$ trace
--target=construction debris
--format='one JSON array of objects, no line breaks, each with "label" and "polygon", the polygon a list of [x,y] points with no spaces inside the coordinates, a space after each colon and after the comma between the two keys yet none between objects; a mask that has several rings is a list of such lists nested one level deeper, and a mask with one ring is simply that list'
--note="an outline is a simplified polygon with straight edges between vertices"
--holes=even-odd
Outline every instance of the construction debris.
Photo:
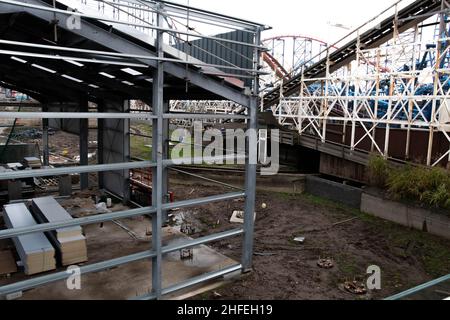
[{"label": "construction debris", "polygon": [[7,165],[8,169],[15,170],[22,170],[24,168],[22,164],[20,163],[8,163]]},{"label": "construction debris", "polygon": [[332,259],[330,258],[322,259],[322,258],[318,260],[317,265],[321,268],[326,269],[330,269],[334,267],[334,264]]},{"label": "construction debris", "polygon": [[244,212],[242,211],[234,211],[232,216],[230,220],[230,223],[238,223],[243,224],[244,222]]},{"label": "construction debris", "polygon": [[40,169],[42,166],[41,160],[39,158],[35,157],[25,157],[24,160],[24,165],[27,167],[34,169]]},{"label": "construction debris", "polygon": [[183,260],[193,260],[194,254],[194,253],[193,249],[181,249],[180,252],[180,259]]},{"label": "construction debris", "polygon": [[359,281],[354,280],[352,281],[346,281],[344,284],[344,286],[345,290],[353,294],[360,295],[366,294],[367,292],[367,290],[365,284]]},{"label": "construction debris", "polygon": [[186,222],[181,224],[180,231],[181,232],[187,235],[191,235],[195,234],[196,229],[195,228],[192,224]]},{"label": "construction debris", "polygon": [[297,237],[293,239],[295,242],[298,242],[303,244],[305,242],[306,238],[304,237]]}]

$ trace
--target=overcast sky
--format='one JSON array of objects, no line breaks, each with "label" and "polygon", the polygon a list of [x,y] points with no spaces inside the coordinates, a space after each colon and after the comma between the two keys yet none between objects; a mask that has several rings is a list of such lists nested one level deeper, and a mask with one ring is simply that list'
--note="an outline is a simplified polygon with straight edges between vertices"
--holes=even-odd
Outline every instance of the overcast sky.
[{"label": "overcast sky", "polygon": [[[398,1],[396,0],[338,0],[250,0],[189,0],[189,4],[193,6],[218,12],[266,24],[274,28],[266,32],[263,37],[266,38],[275,35],[305,35],[319,38],[325,41],[330,42],[349,32],[343,29],[329,26],[332,24],[340,24],[353,27],[357,27],[362,23],[373,17],[389,6]],[[187,4],[188,0],[173,0],[178,3]]]}]

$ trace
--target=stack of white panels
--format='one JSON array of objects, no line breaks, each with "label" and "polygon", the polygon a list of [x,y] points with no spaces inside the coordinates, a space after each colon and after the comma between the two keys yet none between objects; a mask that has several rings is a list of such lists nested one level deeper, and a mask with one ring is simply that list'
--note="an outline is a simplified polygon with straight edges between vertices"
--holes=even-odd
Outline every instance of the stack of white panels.
[{"label": "stack of white panels", "polygon": [[41,168],[41,160],[39,158],[35,157],[25,157],[24,160],[24,164],[29,167],[33,169],[37,169]]},{"label": "stack of white panels", "polygon": [[[85,262],[87,261],[87,254],[86,239],[82,234],[82,228],[79,226],[60,229],[46,233],[49,238],[57,250],[57,256],[63,266],[65,266]],[[56,222],[69,221],[73,219],[71,215],[52,197],[41,198],[33,199],[32,204],[32,209],[37,220],[41,223],[52,223]]]},{"label": "stack of white panels", "polygon": [[[45,235],[41,232],[19,236],[13,239],[15,245],[27,275],[31,275],[56,269],[55,251],[52,245]],[[32,226],[37,224],[35,220],[28,209],[25,204],[21,203],[4,206],[4,220],[7,227],[11,229],[14,228],[27,227]]]}]

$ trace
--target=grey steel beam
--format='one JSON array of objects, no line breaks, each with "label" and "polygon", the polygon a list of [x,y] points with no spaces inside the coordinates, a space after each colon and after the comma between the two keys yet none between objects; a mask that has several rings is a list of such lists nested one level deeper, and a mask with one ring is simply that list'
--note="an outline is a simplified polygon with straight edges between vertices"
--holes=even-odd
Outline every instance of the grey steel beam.
[{"label": "grey steel beam", "polygon": [[[234,265],[220,270],[211,272],[192,278],[188,280],[171,286],[167,288],[163,289],[162,294],[167,295],[193,286],[205,282],[225,276],[225,275],[239,271],[242,269],[242,265],[238,264],[239,265]],[[139,300],[143,301],[148,300],[152,300],[156,299],[155,295],[151,294],[140,296],[131,300]]]},{"label": "grey steel beam", "polygon": [[212,196],[198,199],[181,201],[170,203],[163,204],[162,208],[165,210],[184,208],[195,206],[200,206],[211,203],[215,202],[219,202],[232,200],[245,197],[247,193],[243,192],[236,192],[232,193],[229,193],[216,196]]},{"label": "grey steel beam", "polygon": [[[152,181],[152,203],[156,208],[156,213],[152,218],[152,248],[155,254],[152,260],[152,293],[158,299],[162,296],[162,227],[163,211],[162,207],[164,201],[163,196],[163,191],[167,182],[163,181],[164,170],[163,166],[164,154],[164,125],[163,121],[164,107],[164,66],[163,62],[159,61],[154,72],[153,81],[153,112],[156,117],[153,122],[152,131],[152,159],[156,164],[153,170]],[[158,57],[164,57],[163,44],[163,32],[158,29],[156,39],[156,53]],[[156,18],[156,22],[158,27],[163,25],[163,17],[159,12]],[[158,5],[158,12],[162,11],[162,5]]]},{"label": "grey steel beam", "polygon": [[[259,23],[226,15],[223,14],[194,7],[168,1],[151,1],[143,0],[143,2],[152,2],[154,3],[161,2],[165,4],[170,8],[180,8],[184,10],[184,12],[190,11],[200,14],[200,18],[205,16],[209,17],[222,18],[224,23],[229,23],[238,22],[239,24],[243,24],[249,27],[253,30],[256,30],[256,28],[264,28],[265,31],[269,27]],[[236,25],[237,28],[241,25]]]},{"label": "grey steel beam", "polygon": [[[49,284],[55,282],[67,279],[72,274],[65,271],[63,271],[42,276],[0,287],[0,296],[11,294]],[[105,261],[80,267],[81,274],[85,274],[103,271],[126,264],[143,260],[154,256],[153,251],[146,251],[124,257]]]},{"label": "grey steel beam", "polygon": [[[182,60],[173,58],[149,56],[150,55],[139,55],[105,51],[83,49],[60,46],[45,45],[34,43],[5,40],[0,39],[0,44],[19,46],[24,47],[42,49],[48,49],[54,51],[63,51],[75,53],[85,53],[95,55],[101,55],[105,56],[126,58],[128,59],[133,58],[153,61],[172,62],[182,64],[191,65],[199,67],[207,67],[225,69],[250,73],[253,74],[268,74],[268,73],[254,69],[243,68],[234,66],[229,66],[217,64],[212,64],[196,61]],[[76,61],[81,58],[80,62],[104,63],[106,63],[105,61],[96,59],[90,59],[79,57],[69,57]],[[55,55],[45,54],[49,58],[53,58],[57,60],[67,60],[68,57],[63,57],[59,55]],[[146,67],[145,65],[133,64],[137,67]],[[34,53],[29,52],[31,57]]]},{"label": "grey steel beam", "polygon": [[242,228],[238,228],[240,229],[236,229],[218,233],[189,241],[170,245],[166,246],[163,250],[163,253],[166,254],[171,252],[175,252],[183,249],[192,248],[203,244],[212,242],[219,241],[232,237],[238,236],[243,234],[244,232]]},{"label": "grey steel beam", "polygon": [[242,265],[238,264],[239,265],[234,265],[220,270],[204,274],[200,276],[192,278],[188,280],[183,282],[169,287],[163,290],[163,296],[180,290],[186,288],[205,282],[211,280],[218,278],[231,273],[239,271],[242,269]]},{"label": "grey steel beam", "polygon": [[[253,260],[254,232],[254,219],[255,209],[256,189],[257,159],[257,145],[253,144],[250,140],[253,132],[256,137],[258,128],[258,116],[257,112],[259,95],[259,76],[254,77],[252,95],[250,99],[249,113],[250,119],[248,123],[248,129],[250,134],[247,138],[246,146],[249,156],[246,162],[245,190],[246,194],[244,217],[244,229],[245,231],[243,247],[242,262],[243,272],[251,271]],[[260,63],[260,51],[256,49],[254,51],[253,63],[256,68]],[[261,42],[261,30],[255,35],[256,43]]]},{"label": "grey steel beam", "polygon": [[[146,161],[141,161],[137,162],[116,163],[108,164],[104,164],[84,166],[69,167],[42,169],[29,170],[4,172],[0,173],[0,181],[5,180],[10,180],[40,177],[57,176],[62,175],[73,174],[92,173],[125,170],[147,168],[153,168],[157,166],[154,162]],[[196,163],[196,161],[215,162],[218,160],[224,160],[224,161],[233,159],[235,160],[246,159],[246,156],[228,155],[230,156],[216,157],[195,158],[172,160],[163,160],[162,163],[163,167],[175,166],[180,164],[179,162],[184,163]]]},{"label": "grey steel beam", "polygon": [[230,114],[208,114],[192,113],[194,114],[188,113],[170,113],[168,114],[164,114],[164,119],[196,119],[213,120],[217,119],[236,120],[248,120],[249,116],[244,115]]},{"label": "grey steel beam", "polygon": [[[123,119],[123,135],[124,133],[123,142],[123,151],[124,161],[130,162],[132,161],[131,156],[131,141],[130,137],[131,127],[131,119]],[[131,194],[130,173],[129,169],[124,171],[123,175],[124,179],[123,192],[123,198],[122,200],[125,205],[131,200]],[[129,113],[130,113],[130,109],[131,105],[130,100],[124,101],[123,111]]]},{"label": "grey steel beam", "polygon": [[175,30],[170,28],[166,28],[161,26],[155,26],[150,24],[146,24],[146,25],[127,22],[122,21],[115,19],[106,18],[98,15],[92,15],[83,13],[76,11],[71,11],[59,9],[54,8],[49,6],[35,5],[27,3],[23,1],[4,0],[0,0],[0,2],[15,6],[19,6],[39,10],[50,12],[57,14],[63,14],[69,16],[76,16],[85,18],[92,19],[99,21],[106,22],[128,26],[134,26],[139,27],[145,29],[150,29],[162,32],[163,33],[169,33],[185,35],[194,37],[199,38],[203,38],[213,40],[220,42],[224,42],[232,44],[245,46],[249,47],[254,48],[264,49],[264,47],[254,44],[210,36],[179,30]]},{"label": "grey steel beam", "polygon": [[0,114],[0,118],[5,119],[68,119],[138,119],[140,120],[153,119],[156,117],[150,113],[107,113],[85,112],[3,112]]},{"label": "grey steel beam", "polygon": [[[163,103],[162,118],[158,121],[162,121],[162,143],[163,151],[162,155],[163,159],[169,159],[170,157],[169,153],[170,145],[169,147],[170,139],[170,121],[163,116],[170,111],[170,103],[165,96]],[[168,167],[164,165],[162,172],[162,190],[161,190],[163,198],[163,202],[169,202],[170,198],[169,197],[169,172]],[[162,218],[164,222],[168,220],[168,214],[166,210],[162,210]]]},{"label": "grey steel beam", "polygon": [[[79,144],[80,166],[88,166],[89,162],[88,156],[89,150],[89,119],[79,119],[79,123],[80,127],[79,132]],[[88,173],[81,173],[80,176],[80,188],[82,191],[89,188],[89,177]],[[89,104],[88,100],[84,98],[85,99],[80,99],[80,112],[87,112],[89,107],[88,104]]]},{"label": "grey steel beam", "polygon": [[[49,158],[50,154],[49,147],[49,119],[42,119],[42,134],[43,154],[43,163],[45,167],[49,167]],[[43,104],[42,108],[42,112],[43,110],[44,112],[48,111],[48,106]]]},{"label": "grey steel beam", "polygon": [[403,299],[414,294],[447,281],[450,281],[450,274],[444,276],[426,283],[397,294],[384,299],[385,300],[392,300],[390,301]]},{"label": "grey steel beam", "polygon": [[102,172],[122,170],[134,169],[149,168],[155,166],[154,162],[146,161],[140,161],[142,162],[118,163],[110,164],[94,165],[84,166],[43,169],[16,171],[4,172],[0,173],[0,180],[11,180],[38,177],[56,176],[60,175],[75,174],[89,173]]}]

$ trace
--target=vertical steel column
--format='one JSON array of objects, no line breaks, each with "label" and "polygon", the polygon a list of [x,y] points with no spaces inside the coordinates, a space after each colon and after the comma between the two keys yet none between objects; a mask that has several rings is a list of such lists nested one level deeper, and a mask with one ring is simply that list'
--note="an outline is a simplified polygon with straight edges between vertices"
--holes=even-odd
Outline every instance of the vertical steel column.
[{"label": "vertical steel column", "polygon": [[[162,159],[170,159],[169,150],[169,143],[170,139],[169,134],[169,128],[170,120],[165,118],[162,122]],[[169,202],[169,170],[165,167],[163,167],[162,172],[162,191],[161,189],[163,200],[163,204]],[[170,102],[164,98],[163,103],[163,108],[162,113],[164,114],[170,112]],[[162,213],[162,225],[166,222],[168,218],[167,211],[163,210]]]},{"label": "vertical steel column", "polygon": [[[164,100],[163,95],[164,75],[163,62],[159,61],[153,77],[153,106],[152,104],[153,114],[158,117],[153,121],[152,133],[152,160],[158,165],[153,169],[152,186],[152,204],[156,209],[156,214],[152,216],[152,248],[156,256],[152,259],[152,293],[159,299],[162,294],[162,215],[163,193],[164,186],[163,179],[163,150],[164,136],[163,138],[164,122],[163,116],[164,110]],[[157,55],[160,59],[164,57],[163,46],[163,32],[158,29],[156,39],[156,47]],[[162,4],[158,4],[157,9],[157,26],[163,28]]]},{"label": "vertical steel column", "polygon": [[[130,140],[131,136],[130,132],[131,124],[131,119],[123,119],[123,132],[124,136],[123,141],[123,148],[124,162],[132,162],[131,155],[131,142]],[[131,199],[130,170],[124,170],[123,175],[124,179],[123,180],[123,197],[122,202],[126,205]],[[125,100],[123,103],[123,109],[122,109],[124,113],[131,113],[131,104],[130,100]]]},{"label": "vertical steel column", "polygon": [[[49,142],[48,137],[49,123],[49,119],[45,118],[46,119],[42,119],[42,129],[43,133],[42,133],[43,153],[43,162],[44,166],[48,167],[49,165]],[[42,111],[44,112],[48,112],[48,107],[45,103],[42,107]]]},{"label": "vertical steel column", "polygon": [[[248,157],[246,161],[246,168],[245,189],[246,197],[245,202],[244,225],[244,236],[242,262],[243,273],[251,271],[253,259],[254,231],[254,218],[255,210],[256,188],[256,178],[257,164],[255,160],[257,159],[257,144],[250,144],[250,135],[255,134],[258,129],[258,114],[257,114],[259,90],[259,77],[256,73],[253,82],[253,91],[249,103],[249,113],[250,119],[247,124],[249,135],[247,135],[247,143]],[[255,47],[253,60],[254,70],[258,70],[260,63],[260,50]],[[255,44],[260,44],[261,40],[261,29],[258,29],[255,35]]]},{"label": "vertical steel column", "polygon": [[[104,164],[105,162],[104,151],[104,136],[105,120],[103,119],[98,119],[97,122],[97,142],[98,140],[97,149],[97,164]],[[104,182],[104,174],[100,172],[98,174],[98,184],[100,189],[103,189],[105,185]],[[104,101],[100,101],[97,106],[97,111],[101,113],[105,111]]]},{"label": "vertical steel column", "polygon": [[[83,166],[88,165],[88,154],[89,132],[89,119],[80,119],[80,131],[79,142],[80,164]],[[80,175],[80,186],[81,190],[85,190],[89,188],[89,175],[85,173]],[[88,100],[84,98],[80,100],[80,104],[79,108],[80,112],[88,112]]]}]

